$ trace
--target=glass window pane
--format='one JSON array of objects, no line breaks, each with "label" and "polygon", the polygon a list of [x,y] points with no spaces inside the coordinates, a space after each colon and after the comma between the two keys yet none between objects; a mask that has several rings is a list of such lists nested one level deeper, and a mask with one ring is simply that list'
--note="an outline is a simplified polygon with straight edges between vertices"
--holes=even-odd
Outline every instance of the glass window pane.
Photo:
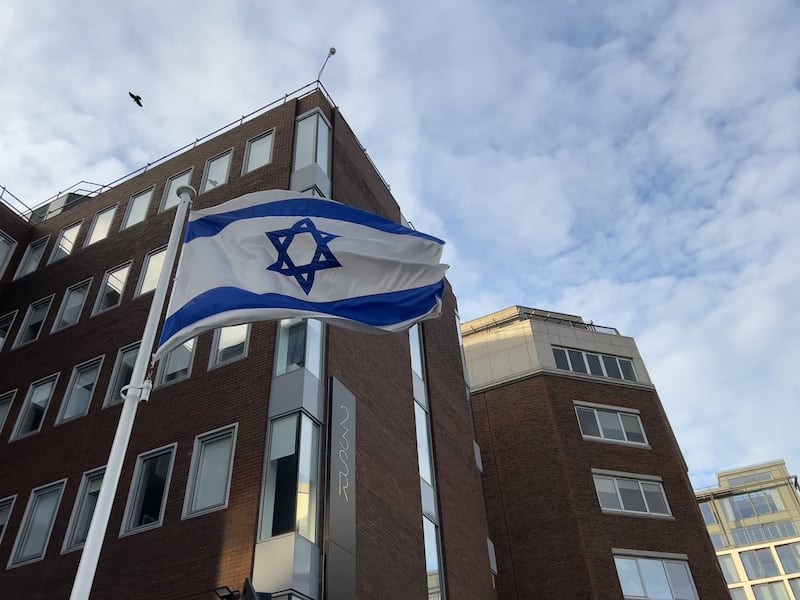
[{"label": "glass window pane", "polygon": [[739,582],[739,577],[737,572],[731,555],[723,555],[718,557],[721,568],[725,579],[727,583],[735,583]]},{"label": "glass window pane", "polygon": [[557,368],[565,370],[570,370],[565,350],[560,348],[553,348],[553,352]]},{"label": "glass window pane", "polygon": [[18,346],[32,342],[38,339],[49,309],[52,298],[48,298],[37,302],[31,305],[24,321],[17,336],[16,345]]},{"label": "glass window pane", "polygon": [[761,584],[752,586],[752,590],[756,599],[757,600],[790,600],[783,582],[776,582],[772,583]]},{"label": "glass window pane", "polygon": [[314,543],[316,540],[317,485],[319,452],[319,427],[303,414],[301,418],[301,427],[298,470],[296,532]]},{"label": "glass window pane", "polygon": [[122,402],[121,389],[125,386],[130,384],[132,373],[139,347],[138,343],[123,349],[118,353],[117,360],[109,387],[106,399],[106,406],[110,406]]},{"label": "glass window pane", "polygon": [[633,367],[632,362],[626,359],[620,358],[618,360],[621,369],[622,375],[625,380],[633,381],[637,381]]},{"label": "glass window pane", "polygon": [[589,370],[591,374],[599,376],[603,376],[604,374],[600,362],[599,356],[595,354],[586,353],[586,358],[589,366]]},{"label": "glass window pane", "polygon": [[329,167],[329,145],[330,131],[328,125],[321,116],[317,116],[318,137],[317,142],[317,153],[316,160],[325,175],[328,175]]},{"label": "glass window pane", "polygon": [[318,117],[316,113],[297,121],[295,137],[294,170],[296,171],[314,163],[315,158],[316,126]]},{"label": "glass window pane", "polygon": [[305,361],[307,370],[319,379],[322,375],[323,345],[323,323],[316,319],[306,319],[306,351],[306,356]]},{"label": "glass window pane", "polygon": [[129,202],[127,214],[122,228],[125,229],[143,221],[146,217],[150,202],[152,198],[153,188],[132,197]]},{"label": "glass window pane", "polygon": [[164,383],[175,381],[188,377],[190,373],[192,363],[195,338],[193,338],[174,349],[163,359],[161,382]]},{"label": "glass window pane", "polygon": [[600,437],[600,430],[595,417],[595,411],[587,408],[576,407],[576,411],[581,431],[583,435],[587,436]]},{"label": "glass window pane", "polygon": [[278,335],[276,366],[276,375],[281,375],[302,368],[305,364],[306,340],[306,322],[302,319],[285,319],[280,321]]},{"label": "glass window pane", "polygon": [[643,512],[647,511],[643,495],[638,482],[633,480],[619,479],[616,480],[619,490],[623,507],[625,510]]},{"label": "glass window pane", "polygon": [[607,376],[618,379],[623,379],[621,374],[618,366],[616,357],[604,355],[602,357],[606,372]]},{"label": "glass window pane", "polygon": [[638,564],[645,589],[648,598],[659,599],[672,599],[672,595],[663,562],[659,560],[643,559],[637,559]]},{"label": "glass window pane", "polygon": [[80,229],[81,223],[77,223],[65,228],[61,231],[51,254],[50,262],[54,262],[68,256],[72,253],[78,233]]},{"label": "glass window pane", "polygon": [[741,552],[740,557],[746,572],[749,579],[759,579],[764,577],[777,576],[779,573],[777,565],[774,560],[770,548],[764,548],[763,549]]},{"label": "glass window pane", "polygon": [[13,497],[0,500],[0,540],[2,540],[3,534],[5,530],[6,525],[10,516],[11,510],[13,506],[14,499]]},{"label": "glass window pane", "polygon": [[615,563],[624,596],[643,597],[645,592],[642,583],[637,566],[637,561],[633,559],[615,557]]},{"label": "glass window pane", "polygon": [[713,513],[711,506],[709,502],[701,502],[699,505],[704,522],[707,525],[712,525],[716,523],[716,520]]},{"label": "glass window pane", "polygon": [[14,436],[15,438],[23,436],[34,432],[38,432],[41,428],[43,419],[49,404],[57,378],[53,377],[45,381],[32,384],[21,415],[20,415]]},{"label": "glass window pane", "polygon": [[432,473],[430,447],[430,443],[428,431],[427,416],[424,410],[418,403],[414,402],[418,461],[420,477],[430,484],[433,484],[432,477]]},{"label": "glass window pane", "polygon": [[227,501],[229,476],[231,464],[233,445],[233,431],[228,431],[223,435],[201,441],[199,445],[199,455],[195,478],[196,478],[191,508],[191,512],[224,505]]},{"label": "glass window pane", "polygon": [[670,514],[666,501],[662,486],[658,483],[641,482],[641,486],[647,503],[649,512],[657,514]]},{"label": "glass window pane", "polygon": [[618,413],[610,411],[598,410],[597,414],[601,430],[604,438],[614,440],[624,441],[625,437],[619,420]]},{"label": "glass window pane", "polygon": [[163,198],[161,211],[164,211],[176,206],[180,203],[180,198],[177,194],[177,189],[185,185],[189,185],[191,176],[191,170],[189,170],[168,180]]},{"label": "glass window pane", "polygon": [[622,509],[615,484],[613,478],[594,475],[594,481],[600,506],[607,509]]},{"label": "glass window pane", "polygon": [[172,450],[155,455],[140,459],[140,466],[132,509],[128,522],[128,531],[148,525],[160,522],[165,495],[168,474],[171,462]]},{"label": "glass window pane", "polygon": [[155,290],[163,267],[166,253],[166,249],[162,249],[148,254],[145,258],[145,264],[143,268],[143,272],[139,286],[140,288],[138,293],[141,295],[149,292]]},{"label": "glass window pane", "polygon": [[800,573],[800,543],[795,543],[775,547],[781,563],[786,574],[796,573]]},{"label": "glass window pane", "polygon": [[99,294],[95,313],[100,313],[115,307],[120,304],[130,268],[129,264],[122,267],[107,272]]},{"label": "glass window pane", "polygon": [[573,350],[568,350],[567,352],[569,356],[572,371],[577,372],[583,373],[587,373],[587,371],[582,352]]},{"label": "glass window pane", "polygon": [[7,339],[16,314],[15,312],[0,317],[0,349],[1,351]]},{"label": "glass window pane", "polygon": [[21,277],[30,273],[37,269],[45,250],[48,238],[47,237],[37,240],[30,244],[26,251],[15,275],[15,278]]},{"label": "glass window pane", "polygon": [[21,529],[22,535],[21,542],[17,548],[13,561],[15,563],[31,560],[42,557],[46,548],[59,500],[63,484],[59,484],[40,491],[35,491],[27,518]]},{"label": "glass window pane", "polygon": [[232,153],[228,152],[225,154],[217,157],[209,161],[206,168],[206,172],[201,190],[201,193],[210,190],[227,183]]},{"label": "glass window pane", "polygon": [[639,417],[635,415],[620,413],[619,416],[628,442],[645,443],[646,441],[641,425]]},{"label": "glass window pane", "polygon": [[800,578],[798,579],[793,579],[789,580],[789,585],[797,600],[800,600]]},{"label": "glass window pane", "polygon": [[89,235],[86,241],[86,247],[107,237],[115,214],[116,206],[113,206],[98,213],[95,217],[94,222]]},{"label": "glass window pane", "polygon": [[248,173],[271,162],[272,145],[273,135],[270,133],[248,142],[247,156],[244,173]]},{"label": "glass window pane", "polygon": [[14,250],[16,246],[16,241],[1,231],[0,232],[0,278],[2,278],[5,272],[5,269],[9,263]]},{"label": "glass window pane", "polygon": [[275,420],[272,427],[272,434],[270,444],[270,460],[274,460],[294,454],[296,450],[297,420],[297,415],[291,415],[287,417]]},{"label": "glass window pane", "polygon": [[16,391],[12,391],[0,395],[0,432],[2,431],[6,420],[11,408],[12,401],[15,399]]},{"label": "glass window pane", "polygon": [[76,513],[71,534],[67,540],[66,548],[73,548],[82,545],[85,541],[99,494],[104,471],[85,476],[85,480],[81,488],[79,497],[76,501]]},{"label": "glass window pane", "polygon": [[697,598],[691,578],[688,567],[685,563],[669,561],[665,561],[664,564],[668,577],[672,593],[672,597],[676,600],[694,600]]},{"label": "glass window pane", "polygon": [[68,289],[63,300],[59,316],[54,327],[55,332],[75,324],[79,321],[80,315],[91,283],[87,281],[69,289]]},{"label": "glass window pane", "polygon": [[411,360],[411,364],[412,372],[424,379],[422,355],[422,346],[420,336],[420,327],[418,323],[409,329],[409,341]]},{"label": "glass window pane", "polygon": [[213,364],[219,364],[234,360],[244,356],[246,352],[246,347],[250,324],[242,324],[219,329],[214,357]]},{"label": "glass window pane", "polygon": [[293,414],[272,421],[270,430],[269,459],[264,491],[264,505],[262,511],[262,521],[260,529],[260,540],[296,530],[296,512],[298,465],[297,452],[298,414]]},{"label": "glass window pane", "polygon": [[60,420],[61,422],[85,415],[88,411],[89,407],[101,366],[101,360],[98,359],[87,365],[76,367],[74,371],[72,381],[65,400],[65,405]]},{"label": "glass window pane", "polygon": [[731,600],[747,600],[747,597],[745,593],[743,588],[732,588],[729,590],[731,595]]},{"label": "glass window pane", "polygon": [[440,572],[440,568],[438,546],[439,545],[437,528],[435,524],[426,517],[423,516],[423,533],[425,553],[426,570],[428,585],[428,598],[438,598],[441,591]]}]

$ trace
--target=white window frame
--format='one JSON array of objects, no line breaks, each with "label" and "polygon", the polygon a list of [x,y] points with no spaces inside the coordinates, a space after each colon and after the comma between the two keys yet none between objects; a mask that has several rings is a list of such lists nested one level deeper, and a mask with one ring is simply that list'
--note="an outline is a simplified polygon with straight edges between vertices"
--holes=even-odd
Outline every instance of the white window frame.
[{"label": "white window frame", "polygon": [[[105,271],[101,284],[96,297],[92,313],[93,316],[108,312],[121,305],[124,294],[127,287],[128,281],[132,267],[132,261],[128,261]],[[105,292],[106,285],[110,276],[115,273],[126,268],[128,269],[125,280],[120,291],[119,303],[100,310],[101,302]]]},{"label": "white window frame", "polygon": [[[45,324],[48,317],[54,296],[52,293],[51,295],[30,304],[19,328],[12,348],[17,348],[31,344],[37,341],[45,328]],[[29,320],[34,309],[34,307],[47,304],[47,305],[41,325],[38,332],[34,338],[24,342],[21,342],[21,336],[29,324]]]},{"label": "white window frame", "polygon": [[161,271],[159,271],[159,277],[156,278],[156,285],[152,288],[142,292],[143,285],[150,265],[151,258],[159,254],[162,254],[162,271],[164,267],[163,260],[166,256],[166,246],[162,246],[151,251],[145,255],[134,295],[136,297],[153,292],[157,286]]},{"label": "white window frame", "polygon": [[[194,337],[173,349],[158,362],[156,387],[164,387],[170,385],[189,379],[192,373],[198,338]],[[189,342],[192,342],[191,352],[187,372],[177,378],[166,381],[164,379],[166,375],[165,371],[172,353],[182,348]]]},{"label": "white window frame", "polygon": [[[247,140],[241,175],[243,176],[266,166],[272,163],[274,146],[275,128]],[[252,146],[254,144],[265,138],[269,138],[269,150],[267,162],[251,169],[247,169],[250,158]]]},{"label": "white window frame", "polygon": [[[79,282],[67,288],[61,301],[59,309],[53,323],[51,330],[51,334],[66,329],[75,325],[79,322],[85,306],[86,301],[89,295],[91,288],[93,277],[89,278]],[[67,300],[71,294],[85,285],[86,291],[78,311],[78,317],[75,322],[59,327],[60,322],[64,314]]]},{"label": "white window frame", "polygon": [[[582,437],[587,440],[649,448],[650,446],[644,429],[639,410],[629,408],[578,401],[573,401],[576,417]],[[603,429],[599,420],[598,412],[615,413],[622,432],[626,439],[620,440],[603,436]],[[578,413],[579,408],[593,411],[595,420],[600,436],[595,436],[590,434],[584,433]],[[638,422],[641,433],[644,438],[643,442],[627,439],[627,432],[623,425],[621,415],[635,417]]]},{"label": "white window frame", "polygon": [[[47,235],[30,243],[26,249],[20,262],[13,278],[14,280],[36,272],[41,264],[42,259],[44,256],[46,248],[50,235]],[[41,247],[42,251],[40,256],[34,267],[29,271],[22,273],[22,269],[26,264],[31,252],[34,247]]]},{"label": "white window frame", "polygon": [[8,528],[8,523],[12,514],[16,499],[18,494],[14,494],[0,499],[0,507],[7,506],[8,510],[6,521],[2,524],[2,528],[0,531],[0,544],[1,544],[5,533]]},{"label": "white window frame", "polygon": [[0,394],[0,408],[7,403],[7,408],[4,415],[0,411],[0,433],[2,433],[4,426],[6,422],[17,393],[19,388],[14,389]]},{"label": "white window frame", "polygon": [[[99,477],[101,484],[104,476],[106,467],[102,466],[85,472],[83,474],[70,517],[61,552],[63,554],[74,551],[83,547],[85,542],[75,542],[74,539],[78,523],[78,519],[82,512],[86,502],[87,496],[87,491],[90,481],[95,481]],[[91,515],[88,520],[91,522]]]},{"label": "white window frame", "polygon": [[228,326],[229,327],[245,326],[246,328],[243,351],[241,355],[223,360],[218,360],[220,338],[222,334],[222,330],[228,327],[216,328],[214,332],[208,368],[209,370],[227,365],[248,358],[250,338],[252,327],[251,323]]},{"label": "white window frame", "polygon": [[[99,211],[95,214],[90,228],[84,243],[84,247],[88,247],[105,239],[109,236],[112,226],[118,204],[115,203]],[[109,212],[111,213],[110,219],[104,235],[97,239],[93,239],[94,233],[95,233],[98,220]]]},{"label": "white window frame", "polygon": [[[10,569],[44,560],[57,516],[67,479],[65,478],[58,481],[39,486],[31,491],[24,515],[21,522],[9,560],[7,568]],[[58,490],[57,500],[49,522],[48,530],[41,553],[39,555],[24,559],[18,556],[32,525],[29,520],[35,507],[36,501],[40,496],[56,489]]]},{"label": "white window frame", "polygon": [[0,323],[8,319],[8,329],[4,338],[0,342],[0,352],[5,347],[5,343],[10,338],[10,334],[19,311],[15,310],[5,314],[0,315]]},{"label": "white window frame", "polygon": [[136,341],[120,348],[117,352],[113,369],[106,391],[103,407],[104,408],[124,403],[122,398],[111,397],[116,388],[115,383],[122,365],[122,358],[124,354],[134,350],[134,364],[141,341]]},{"label": "white window frame", "polygon": [[[40,432],[57,386],[60,375],[60,372],[45,377],[31,383],[22,406],[19,413],[9,441],[15,441],[36,434]],[[53,384],[38,427],[34,430],[20,434],[19,430],[25,417],[30,404],[32,395],[35,387],[51,381],[51,379]]]},{"label": "white window frame", "polygon": [[167,206],[167,201],[171,194],[174,185],[177,180],[188,174],[187,184],[190,185],[193,170],[193,166],[188,168],[172,176],[167,180],[159,208],[159,213],[175,208],[179,203],[179,201]]},{"label": "white window frame", "polygon": [[[140,223],[146,221],[152,199],[155,185],[130,196],[122,222],[120,227],[120,231],[123,231]],[[129,223],[131,214],[131,210],[134,205],[136,200],[146,195],[149,195],[145,205],[144,216],[141,220],[134,223]]]},{"label": "white window frame", "polygon": [[[167,502],[178,442],[170,444],[142,453],[138,455],[130,486],[120,532],[120,537],[131,535],[161,527],[164,521],[165,509]],[[152,523],[136,526],[130,524],[141,486],[142,466],[145,460],[156,457],[163,454],[169,454],[169,464],[165,478],[164,490],[158,520]]]},{"label": "white window frame", "polygon": [[[602,377],[616,381],[620,381],[632,383],[636,383],[640,382],[639,377],[636,371],[633,358],[598,352],[584,350],[577,348],[572,348],[564,346],[552,345],[555,362],[555,351],[560,350],[564,352],[569,366],[568,372],[594,377]],[[609,375],[605,362],[604,357],[615,359],[620,374],[619,378]],[[588,361],[587,354],[597,356],[601,367],[602,375],[592,373],[591,368]],[[576,370],[573,365],[570,351],[579,353],[582,355],[584,371]],[[624,375],[620,362],[622,359],[630,364],[634,379],[627,379]],[[561,371],[559,367],[555,367]]]},{"label": "white window frame", "polygon": [[[55,424],[58,425],[86,416],[90,410],[92,401],[96,392],[97,386],[103,366],[105,355],[101,355],[74,366],[71,375]],[[85,411],[81,414],[77,414],[68,418],[63,417],[66,411],[71,398],[76,381],[81,371],[96,367],[97,371],[91,393]]]},{"label": "white window frame", "polygon": [[[182,515],[182,519],[191,518],[228,508],[233,467],[235,457],[238,426],[239,422],[198,435],[195,439],[192,454],[192,459],[187,482]],[[196,495],[200,465],[206,443],[218,441],[230,437],[230,454],[228,459],[227,476],[225,484],[225,497],[222,503],[200,508],[193,508]]]},{"label": "white window frame", "polygon": [[[300,115],[295,119],[292,158],[292,173],[301,170],[308,166],[317,164],[326,177],[330,177],[332,153],[333,131],[332,126],[320,108],[315,108]],[[297,167],[297,152],[298,130],[300,123],[310,118],[316,118],[314,130],[313,145],[313,159],[310,164]],[[327,148],[325,149],[326,159],[325,163],[320,162],[320,141],[319,137],[320,127],[320,120],[322,120],[328,131],[327,140]]]},{"label": "white window frame", "polygon": [[[205,165],[199,193],[200,194],[216,189],[228,183],[229,182],[234,149],[232,147],[208,159]],[[224,180],[211,188],[207,188],[208,179],[212,163],[223,158],[227,156],[228,162],[226,169]]]},{"label": "white window frame", "polygon": [[[679,554],[634,550],[612,548],[613,559],[634,560],[637,562],[637,569],[640,581],[644,583],[644,579],[641,574],[638,564],[639,560],[653,560],[661,562],[662,564],[671,563],[681,564],[686,569],[694,594],[694,600],[700,599],[689,564],[688,556],[684,554]],[[623,598],[628,599],[637,599],[647,600],[651,596],[625,596],[623,590]],[[619,576],[615,561],[615,570],[618,576],[617,581],[622,589],[622,582]],[[665,566],[664,570],[671,588],[671,583]]]},{"label": "white window frame", "polygon": [[8,243],[8,254],[2,259],[0,259],[0,281],[4,277],[6,268],[10,263],[17,246],[17,240],[7,234],[2,230],[0,230],[0,241]]},{"label": "white window frame", "polygon": [[[593,469],[592,474],[598,500],[601,510],[605,514],[644,516],[653,518],[672,519],[671,509],[660,477],[637,474],[622,473]],[[647,509],[646,511],[638,511],[625,508],[619,486],[619,480],[637,483],[641,497]],[[598,478],[613,481],[615,490],[620,508],[611,508],[603,507],[597,485]],[[650,509],[648,500],[643,488],[642,484],[657,485],[660,489],[661,495],[668,513],[654,512]]]},{"label": "white window frame", "polygon": [[[48,260],[48,264],[51,264],[69,256],[72,254],[77,246],[76,244],[81,225],[83,221],[80,220],[62,228],[57,236],[56,241],[52,249]],[[64,256],[57,256],[64,234],[71,229],[76,229],[75,238],[72,243],[72,246],[69,251],[64,254]]]}]

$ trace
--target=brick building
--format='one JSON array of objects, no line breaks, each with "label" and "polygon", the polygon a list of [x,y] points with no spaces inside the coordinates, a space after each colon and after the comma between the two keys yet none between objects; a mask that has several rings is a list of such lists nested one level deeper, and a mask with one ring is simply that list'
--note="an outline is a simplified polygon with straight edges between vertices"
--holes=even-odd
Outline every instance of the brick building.
[{"label": "brick building", "polygon": [[687,475],[687,469],[659,399],[633,339],[619,335],[615,329],[587,324],[579,317],[516,306],[466,323],[461,327],[470,380],[476,436],[482,453],[483,479],[490,534],[496,554],[497,590],[499,600],[536,599],[613,600],[636,598],[724,600],[730,597],[702,522]]},{"label": "brick building", "polygon": [[[302,320],[252,323],[203,334],[172,352],[157,368],[151,399],[140,404],[94,583],[92,598],[210,599],[219,585],[237,589],[250,576],[257,590],[277,598],[340,599],[418,598],[495,599],[487,540],[487,521],[474,449],[474,431],[459,348],[455,298],[448,287],[442,317],[413,328],[409,333],[373,336]],[[198,190],[195,208],[211,206],[248,192],[274,188],[291,189],[331,198],[401,221],[399,207],[340,113],[318,85],[284,99],[108,187],[63,194],[32,212],[0,203],[0,579],[4,598],[68,598],[120,411],[119,389],[127,383],[175,212],[177,186],[189,184]]]}]

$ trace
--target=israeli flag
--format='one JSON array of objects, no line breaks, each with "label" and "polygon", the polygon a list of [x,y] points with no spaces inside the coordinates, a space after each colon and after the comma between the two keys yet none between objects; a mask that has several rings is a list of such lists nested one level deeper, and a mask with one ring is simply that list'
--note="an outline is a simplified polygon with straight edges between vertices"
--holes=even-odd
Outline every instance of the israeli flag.
[{"label": "israeli flag", "polygon": [[317,318],[346,327],[373,332],[399,332],[419,321],[440,316],[446,266],[440,262],[444,241],[367,212],[329,200],[303,196],[296,192],[272,190],[248,194],[214,207],[190,212],[177,272],[155,360],[162,357],[172,349],[206,330],[253,321],[299,317]]}]

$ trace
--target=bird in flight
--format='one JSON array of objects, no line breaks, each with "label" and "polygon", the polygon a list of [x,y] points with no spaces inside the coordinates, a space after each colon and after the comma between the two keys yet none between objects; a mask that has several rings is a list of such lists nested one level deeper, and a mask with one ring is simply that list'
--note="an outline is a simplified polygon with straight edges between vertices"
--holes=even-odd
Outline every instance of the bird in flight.
[{"label": "bird in flight", "polygon": [[137,95],[132,92],[129,92],[129,95],[134,102],[140,107],[144,106],[142,105],[141,96]]}]

